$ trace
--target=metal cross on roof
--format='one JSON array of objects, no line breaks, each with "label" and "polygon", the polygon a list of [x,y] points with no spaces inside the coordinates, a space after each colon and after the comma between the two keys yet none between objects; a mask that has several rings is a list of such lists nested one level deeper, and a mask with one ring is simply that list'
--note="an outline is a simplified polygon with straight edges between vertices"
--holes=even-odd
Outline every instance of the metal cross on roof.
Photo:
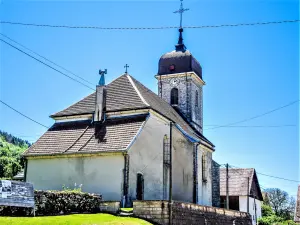
[{"label": "metal cross on roof", "polygon": [[184,0],[180,0],[181,2],[180,9],[174,12],[175,13],[179,13],[180,15],[180,28],[182,28],[182,14],[185,12],[183,11],[187,11],[190,9],[185,9],[184,10],[183,5],[182,1]]},{"label": "metal cross on roof", "polygon": [[125,72],[127,75],[127,68],[129,67],[127,63],[124,67],[125,68]]}]

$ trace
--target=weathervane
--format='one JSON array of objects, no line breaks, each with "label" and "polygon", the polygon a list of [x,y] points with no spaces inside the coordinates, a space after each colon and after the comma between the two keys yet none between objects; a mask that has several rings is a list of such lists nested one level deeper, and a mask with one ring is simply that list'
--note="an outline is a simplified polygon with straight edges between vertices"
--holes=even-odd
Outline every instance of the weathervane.
[{"label": "weathervane", "polygon": [[100,77],[99,83],[97,83],[101,86],[104,86],[105,84],[105,79],[104,75],[107,74],[107,69],[103,70],[102,72],[101,68],[99,71]]},{"label": "weathervane", "polygon": [[129,67],[127,63],[124,67],[125,69],[125,74],[129,73],[127,71],[128,66]]},{"label": "weathervane", "polygon": [[179,10],[178,10],[173,13],[179,13],[180,15],[180,20],[179,37],[178,44],[174,47],[176,47],[176,51],[180,51],[184,52],[186,49],[185,45],[183,44],[182,31],[183,33],[182,22],[182,15],[184,12],[189,10],[190,9],[185,9],[184,10],[182,1],[184,0],[180,0],[181,2]]}]

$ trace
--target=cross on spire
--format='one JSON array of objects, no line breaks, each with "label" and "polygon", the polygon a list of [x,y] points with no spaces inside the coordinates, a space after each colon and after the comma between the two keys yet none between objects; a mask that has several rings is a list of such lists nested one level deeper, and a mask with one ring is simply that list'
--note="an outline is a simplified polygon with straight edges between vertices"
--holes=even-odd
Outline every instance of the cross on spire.
[{"label": "cross on spire", "polygon": [[125,69],[125,74],[129,73],[127,71],[128,66],[129,67],[127,63],[124,67]]},{"label": "cross on spire", "polygon": [[185,9],[184,10],[183,5],[182,1],[184,0],[180,0],[181,2],[179,10],[178,10],[173,13],[179,13],[180,15],[180,28],[182,28],[182,15],[184,12],[189,10],[190,9]]},{"label": "cross on spire", "polygon": [[185,45],[183,44],[182,31],[183,33],[182,22],[182,14],[186,11],[190,9],[185,9],[184,10],[182,1],[184,0],[180,0],[181,2],[179,10],[178,10],[173,13],[179,13],[180,15],[180,20],[179,35],[178,44],[174,47],[176,47],[176,51],[180,51],[184,52],[186,49]]}]

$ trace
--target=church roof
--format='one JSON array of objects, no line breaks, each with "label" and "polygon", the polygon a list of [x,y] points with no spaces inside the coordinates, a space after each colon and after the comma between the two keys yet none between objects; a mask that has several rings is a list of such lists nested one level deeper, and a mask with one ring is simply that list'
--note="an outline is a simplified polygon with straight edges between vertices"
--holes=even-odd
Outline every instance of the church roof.
[{"label": "church roof", "polygon": [[[200,139],[213,146],[213,144],[201,134],[192,129],[178,113],[165,101],[138,81],[128,74],[124,74],[118,78],[107,85],[107,89],[106,110],[107,112],[128,110],[150,108],[161,114],[176,123],[190,135],[194,138]],[[95,109],[95,93],[93,93],[80,101],[61,111],[52,115],[53,118],[63,116],[90,114],[94,113]]]},{"label": "church roof", "polygon": [[60,154],[83,153],[110,152],[121,151],[125,151],[133,139],[137,134],[146,119],[146,114],[133,117],[126,117],[110,119],[107,120],[102,124],[97,125],[89,120],[69,122],[56,123],[35,143],[24,153],[25,156],[42,155],[55,155]]},{"label": "church roof", "polygon": [[296,206],[294,220],[295,222],[300,223],[300,186],[299,184],[298,189],[297,197]]},{"label": "church roof", "polygon": [[[230,168],[228,172],[229,176],[229,196],[247,196],[248,194],[253,197],[255,196],[258,199],[262,201],[263,199],[255,169],[251,168],[241,168],[237,169],[233,168]],[[226,168],[221,168],[220,171],[220,196],[226,196]],[[248,185],[247,186],[248,176],[249,178],[249,193],[247,193]]]},{"label": "church roof", "polygon": [[[174,50],[174,51],[166,53],[167,54],[162,55],[159,61],[159,66],[158,75],[163,75],[175,73],[191,72],[195,72],[202,80],[202,69],[200,64],[188,50],[184,51],[178,51]],[[172,64],[174,66],[172,70],[169,69]]]}]

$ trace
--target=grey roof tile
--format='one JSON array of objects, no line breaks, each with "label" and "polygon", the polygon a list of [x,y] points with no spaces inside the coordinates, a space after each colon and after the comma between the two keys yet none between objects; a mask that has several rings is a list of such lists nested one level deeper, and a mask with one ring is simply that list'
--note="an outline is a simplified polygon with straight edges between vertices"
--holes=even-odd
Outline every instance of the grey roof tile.
[{"label": "grey roof tile", "polygon": [[124,118],[108,120],[103,124],[92,124],[91,121],[84,121],[57,123],[52,127],[35,143],[24,153],[25,156],[36,155],[48,155],[57,154],[78,153],[97,152],[118,151],[125,150],[137,133],[146,119],[146,115],[129,118]]},{"label": "grey roof tile", "polygon": [[[194,138],[201,139],[209,144],[213,145],[210,141],[201,134],[194,130],[167,102],[162,99],[156,94],[142,84],[131,76],[126,74],[124,74],[118,78],[107,85],[107,90],[106,111],[119,111],[121,110],[132,109],[151,108],[163,115],[172,120],[179,125],[190,135]],[[61,111],[52,115],[52,117],[66,116],[82,114],[87,114],[94,113],[95,107],[95,92],[80,101]],[[145,102],[140,97],[144,98]],[[133,84],[131,83],[130,79],[132,80]],[[137,88],[138,92],[134,89]]]},{"label": "grey roof tile", "polygon": [[[248,195],[247,190],[248,186],[247,185],[247,179],[249,176],[249,195],[255,195],[257,198],[262,200],[262,196],[258,181],[256,174],[255,169],[251,168],[241,168],[237,169],[233,168],[230,168],[228,172],[229,174],[229,196],[246,196]],[[226,196],[226,168],[221,168],[220,171],[220,195],[222,196]]]}]

